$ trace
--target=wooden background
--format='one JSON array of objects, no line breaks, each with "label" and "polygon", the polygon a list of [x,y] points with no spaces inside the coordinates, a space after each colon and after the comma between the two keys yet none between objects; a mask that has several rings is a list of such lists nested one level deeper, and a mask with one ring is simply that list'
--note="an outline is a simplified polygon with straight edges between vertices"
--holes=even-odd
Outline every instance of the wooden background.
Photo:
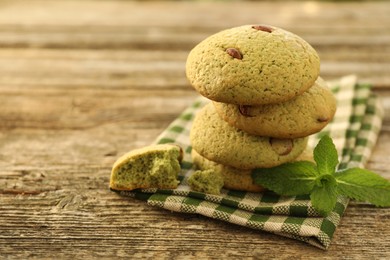
[{"label": "wooden background", "polygon": [[368,204],[351,202],[336,232],[330,249],[326,252],[300,242],[195,215],[179,214],[148,206],[136,200],[121,197],[107,189],[111,166],[118,156],[132,149],[148,145],[197,95],[185,78],[185,60],[190,49],[202,39],[222,29],[245,24],[266,23],[282,27],[303,37],[315,47],[322,60],[321,75],[327,80],[350,74],[357,74],[360,82],[371,82],[374,86],[374,91],[382,97],[386,111],[383,128],[368,168],[390,179],[390,3],[377,1],[369,2],[239,2],[204,2],[58,1],[0,1],[0,258],[103,258],[121,257],[132,258],[211,258],[302,259],[318,257],[332,259],[390,259],[390,209],[378,209]]}]

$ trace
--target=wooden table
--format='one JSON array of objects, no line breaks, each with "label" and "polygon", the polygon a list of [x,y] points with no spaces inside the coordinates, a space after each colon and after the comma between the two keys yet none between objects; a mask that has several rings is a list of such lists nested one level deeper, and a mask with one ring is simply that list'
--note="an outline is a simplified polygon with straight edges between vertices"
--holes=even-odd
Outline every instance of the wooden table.
[{"label": "wooden table", "polygon": [[148,206],[137,200],[121,197],[107,189],[111,166],[118,156],[129,150],[147,145],[198,95],[185,79],[185,62],[189,50],[202,39],[222,29],[244,24],[267,23],[282,27],[303,37],[316,48],[322,60],[322,77],[328,80],[355,73],[361,82],[371,82],[374,86],[374,91],[382,97],[386,112],[383,128],[368,168],[390,179],[390,4],[386,2],[267,2],[203,2],[57,1],[0,1],[0,258],[30,259],[122,257],[131,258],[226,258],[301,259],[320,257],[332,259],[347,258],[383,259],[390,258],[390,209],[378,209],[368,204],[352,202],[346,211],[329,250],[323,251],[300,242],[195,215],[179,214]]}]

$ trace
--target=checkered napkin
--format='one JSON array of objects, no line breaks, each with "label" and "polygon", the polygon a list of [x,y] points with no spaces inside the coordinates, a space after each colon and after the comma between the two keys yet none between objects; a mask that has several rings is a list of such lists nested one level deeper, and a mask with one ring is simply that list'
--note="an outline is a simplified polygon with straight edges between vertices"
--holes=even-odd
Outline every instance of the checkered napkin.
[{"label": "checkered napkin", "polygon": [[[323,249],[327,249],[337,226],[348,204],[349,200],[345,197],[339,196],[335,209],[325,218],[320,216],[312,206],[308,196],[283,197],[271,192],[256,193],[244,192],[222,189],[220,196],[191,191],[187,183],[187,179],[192,173],[191,147],[189,140],[189,133],[195,113],[209,101],[204,98],[200,97],[189,107],[156,139],[155,143],[175,143],[184,148],[185,153],[180,176],[181,183],[177,189],[169,190],[146,189],[135,191],[121,191],[120,194],[132,197],[146,201],[149,205],[161,207],[172,211],[188,213],[196,213],[208,217],[248,227],[253,229],[265,231],[306,242]],[[338,102],[337,112],[332,122],[319,133],[311,136],[308,145],[314,148],[322,135],[327,134],[332,137],[340,156],[339,169],[351,167],[363,167],[369,158],[381,127],[383,111],[380,101],[371,93],[369,84],[358,84],[355,76],[348,76],[333,82],[327,82]]]}]

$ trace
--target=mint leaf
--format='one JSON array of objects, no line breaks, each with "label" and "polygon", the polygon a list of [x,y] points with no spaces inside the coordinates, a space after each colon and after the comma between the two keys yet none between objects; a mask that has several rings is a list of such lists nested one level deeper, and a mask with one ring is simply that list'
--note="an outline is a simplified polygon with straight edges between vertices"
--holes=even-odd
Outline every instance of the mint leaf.
[{"label": "mint leaf", "polygon": [[313,154],[315,162],[316,160],[318,170],[321,175],[324,174],[331,174],[335,173],[336,169],[336,166],[339,164],[337,151],[333,142],[331,138],[327,135],[324,135],[320,140],[315,148]]},{"label": "mint leaf", "polygon": [[390,207],[390,182],[386,179],[368,170],[359,168],[352,168],[337,172],[335,175],[334,175],[338,184],[337,189],[339,193],[354,199],[361,201],[367,201],[377,206],[386,207]]},{"label": "mint leaf", "polygon": [[337,186],[335,178],[331,175],[327,174],[329,175],[325,175],[318,177],[317,184],[312,191],[310,195],[311,202],[314,208],[322,215],[327,216],[334,208],[336,204],[337,200],[337,191],[336,186]]},{"label": "mint leaf", "polygon": [[316,182],[318,175],[316,167],[314,163],[307,161],[300,161],[296,162],[287,163],[271,168],[267,168],[255,169],[252,174],[254,182],[271,190],[281,195],[292,196],[300,195],[309,194],[313,188]]},{"label": "mint leaf", "polygon": [[321,139],[315,148],[313,153],[316,164],[308,161],[301,161],[283,164],[272,168],[254,169],[252,175],[254,182],[281,195],[290,196],[305,195],[310,194],[311,203],[316,210],[321,214],[326,216],[334,209],[338,195],[344,195],[350,198],[362,201],[367,201],[377,206],[390,207],[390,182],[386,179],[368,170],[359,168],[352,168],[336,172],[336,168],[339,162],[337,151],[333,142],[329,136],[325,135]]}]

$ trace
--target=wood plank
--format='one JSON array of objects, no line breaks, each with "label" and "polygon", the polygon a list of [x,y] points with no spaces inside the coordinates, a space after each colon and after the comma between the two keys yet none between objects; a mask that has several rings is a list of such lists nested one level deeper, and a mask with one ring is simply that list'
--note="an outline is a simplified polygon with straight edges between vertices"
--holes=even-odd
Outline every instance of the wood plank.
[{"label": "wood plank", "polygon": [[1,129],[26,128],[49,129],[79,129],[92,128],[107,124],[111,124],[125,122],[136,124],[139,129],[157,126],[161,128],[160,123],[164,123],[164,125],[173,120],[183,109],[191,104],[196,95],[194,91],[175,91],[173,92],[168,89],[166,93],[162,92],[133,90],[129,91],[115,92],[113,96],[112,91],[72,91],[72,93],[63,92],[59,91],[55,93],[44,93],[20,92],[13,95],[0,96],[0,101],[4,107],[0,113]]},{"label": "wood plank", "polygon": [[[0,69],[3,73],[0,77],[0,89],[12,90],[16,88],[34,88],[38,87],[53,88],[53,87],[74,89],[85,88],[101,88],[105,89],[130,88],[179,88],[186,89],[190,86],[185,78],[185,62],[189,51],[171,51],[157,50],[149,51],[141,50],[137,51],[133,50],[128,51],[122,50],[103,50],[98,52],[90,50],[63,50],[59,51],[43,49],[0,49]],[[350,49],[327,47],[329,50],[319,51],[322,62],[321,67],[321,74],[323,78],[334,78],[350,74],[356,74],[360,80],[371,83],[378,88],[382,88],[390,83],[390,77],[387,73],[390,69],[390,52],[374,51],[365,50],[357,52]]]},{"label": "wood plank", "polygon": [[[334,3],[302,2],[283,2],[279,1],[275,3],[267,2],[233,2],[228,5],[222,2],[176,2],[157,1],[147,2],[139,2],[107,1],[100,3],[93,1],[85,1],[81,4],[76,0],[63,2],[55,1],[37,1],[33,0],[25,1],[15,1],[9,0],[1,2],[0,17],[0,24],[36,25],[40,24],[59,25],[115,25],[174,26],[179,28],[184,25],[203,25],[207,27],[218,27],[223,28],[255,21],[268,21],[272,24],[285,25],[298,23],[310,26],[317,24],[323,24],[323,21],[333,21],[332,27],[340,27],[353,25],[370,26],[380,24],[389,20],[389,5],[384,1],[373,4],[365,2],[337,3],[336,7]],[[228,16],[232,19],[223,19]]]}]

